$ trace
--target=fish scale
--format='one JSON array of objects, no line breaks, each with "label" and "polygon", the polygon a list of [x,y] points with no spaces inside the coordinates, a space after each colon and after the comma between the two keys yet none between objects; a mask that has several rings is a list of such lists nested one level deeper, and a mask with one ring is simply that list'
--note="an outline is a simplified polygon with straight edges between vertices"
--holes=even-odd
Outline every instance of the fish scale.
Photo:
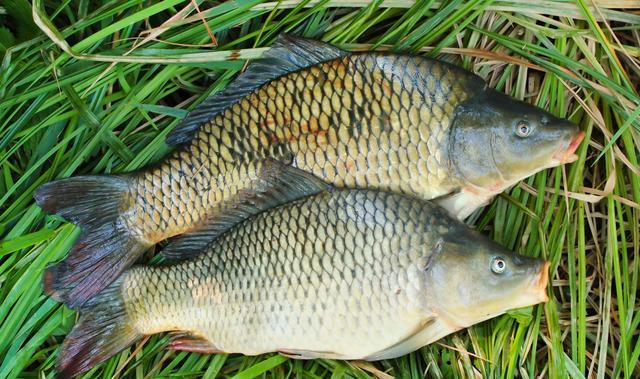
[{"label": "fish scale", "polygon": [[[379,54],[357,54],[336,59],[279,78],[258,89],[205,124],[193,140],[154,170],[140,175],[132,185],[131,190],[135,205],[130,218],[124,222],[140,236],[152,242],[184,232],[203,222],[212,206],[234,195],[249,183],[251,175],[258,177],[260,159],[273,158],[291,162],[294,166],[310,172],[340,187],[357,187],[378,188],[430,198],[445,194],[458,184],[447,174],[445,134],[454,107],[466,98],[463,82],[451,82],[445,77],[450,74],[450,67],[437,61],[419,60],[409,56],[391,56]],[[425,80],[404,81],[406,74],[426,73]]]},{"label": "fish scale", "polygon": [[[363,358],[387,347],[416,329],[422,320],[431,316],[422,297],[411,296],[423,288],[422,277],[416,274],[418,258],[429,255],[438,239],[438,228],[431,224],[447,225],[447,221],[438,220],[444,214],[429,206],[388,193],[364,192],[331,192],[285,205],[257,216],[224,235],[195,260],[167,267],[137,267],[127,273],[122,283],[122,294],[127,314],[140,333],[147,334],[167,330],[189,331],[210,341],[221,351],[256,354],[268,351],[295,349],[338,352],[348,358]],[[365,326],[370,333],[358,333]]]},{"label": "fish scale", "polygon": [[[223,231],[203,249],[198,246],[184,245],[174,252],[174,262],[162,265],[135,266],[81,307],[79,320],[62,345],[57,367],[61,376],[68,377],[88,370],[146,335],[172,331],[168,348],[203,353],[242,353],[248,355],[276,352],[302,359],[321,358],[377,360],[401,356],[462,328],[501,314],[510,309],[546,301],[549,262],[515,255],[452,218],[436,204],[400,194],[370,190],[354,190],[333,188],[256,213]],[[301,178],[301,184],[311,184]]]},{"label": "fish scale", "polygon": [[[390,191],[435,201],[460,220],[507,188],[539,170],[577,159],[574,153],[584,134],[573,124],[489,88],[478,76],[447,63],[418,56],[377,53],[348,53],[327,44],[284,36],[230,85],[193,110],[165,140],[177,149],[163,160],[143,170],[119,175],[74,177],[45,184],[36,191],[35,198],[43,209],[60,215],[81,226],[84,232],[65,260],[45,270],[45,292],[73,308],[81,305],[110,283],[154,244],[175,235],[170,246],[195,245],[203,248],[221,228],[243,218],[229,213],[245,204],[259,204],[254,213],[324,190],[328,184],[342,188],[363,188]],[[299,191],[297,177],[315,183]],[[163,250],[168,258],[174,249]]]}]

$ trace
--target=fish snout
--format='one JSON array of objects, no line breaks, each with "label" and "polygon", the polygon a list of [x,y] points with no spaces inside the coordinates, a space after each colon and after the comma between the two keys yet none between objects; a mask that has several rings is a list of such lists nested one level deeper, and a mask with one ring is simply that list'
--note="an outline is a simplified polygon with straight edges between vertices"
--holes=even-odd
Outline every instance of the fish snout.
[{"label": "fish snout", "polygon": [[559,150],[554,153],[553,158],[556,161],[560,164],[564,164],[571,163],[577,160],[578,157],[575,152],[584,138],[585,134],[581,131],[578,131],[569,141],[568,145],[559,149]]},{"label": "fish snout", "polygon": [[549,299],[547,293],[547,289],[549,278],[549,274],[550,264],[548,261],[544,261],[544,263],[542,264],[537,276],[534,280],[532,287],[532,289],[539,302],[547,302]]}]

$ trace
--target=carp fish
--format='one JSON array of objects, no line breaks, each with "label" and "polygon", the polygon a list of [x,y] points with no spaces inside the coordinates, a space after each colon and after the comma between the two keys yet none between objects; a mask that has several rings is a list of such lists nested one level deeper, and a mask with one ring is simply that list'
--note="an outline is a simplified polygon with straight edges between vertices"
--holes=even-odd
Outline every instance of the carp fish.
[{"label": "carp fish", "polygon": [[[73,177],[44,184],[35,193],[36,202],[47,212],[57,214],[81,226],[83,233],[65,260],[45,271],[45,290],[49,295],[75,308],[105,287],[152,245],[174,236],[183,244],[205,247],[223,205],[240,202],[277,186],[282,194],[290,194],[287,177],[311,174],[337,187],[377,189],[411,195],[424,199],[435,199],[455,217],[463,218],[503,190],[540,170],[576,160],[575,151],[583,136],[575,124],[489,88],[481,78],[452,64],[419,56],[376,52],[350,53],[324,43],[285,35],[222,92],[211,97],[190,113],[165,141],[177,148],[167,158],[143,170],[118,175]],[[283,196],[259,204],[281,204],[293,198]]]},{"label": "carp fish", "polygon": [[[542,260],[516,255],[450,217],[442,208],[430,202],[399,194],[369,190],[332,189],[270,209],[239,222],[226,231],[224,224],[218,225],[221,235],[195,256],[188,246],[169,246],[174,263],[154,266],[140,265],[127,270],[111,285],[81,306],[79,320],[62,345],[57,368],[62,377],[69,377],[88,370],[146,335],[169,331],[173,332],[168,348],[203,353],[241,353],[250,356],[274,351],[299,359],[319,358],[377,360],[401,356],[461,329],[504,313],[509,309],[528,306],[547,301],[548,263]],[[252,213],[245,208],[237,219]]]}]

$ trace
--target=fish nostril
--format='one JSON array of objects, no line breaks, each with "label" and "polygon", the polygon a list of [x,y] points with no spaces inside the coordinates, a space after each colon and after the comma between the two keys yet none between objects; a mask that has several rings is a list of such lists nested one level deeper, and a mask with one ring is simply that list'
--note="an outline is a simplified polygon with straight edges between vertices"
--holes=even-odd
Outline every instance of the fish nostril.
[{"label": "fish nostril", "polygon": [[568,120],[562,119],[562,124],[561,122],[562,127],[570,131],[575,132],[579,131],[579,128],[577,124]]},{"label": "fish nostril", "polygon": [[515,255],[512,259],[513,259],[513,263],[517,266],[520,266],[524,264],[525,263],[525,259],[519,255]]},{"label": "fish nostril", "polygon": [[548,117],[547,117],[543,115],[544,116],[542,116],[540,121],[543,126],[547,126],[549,124],[549,120]]}]

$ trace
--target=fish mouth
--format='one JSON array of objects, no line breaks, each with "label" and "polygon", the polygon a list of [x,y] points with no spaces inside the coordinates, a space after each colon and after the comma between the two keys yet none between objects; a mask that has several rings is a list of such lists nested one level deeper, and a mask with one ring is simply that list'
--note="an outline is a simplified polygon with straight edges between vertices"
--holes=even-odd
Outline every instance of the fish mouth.
[{"label": "fish mouth", "polygon": [[532,290],[536,295],[539,302],[547,302],[549,299],[547,293],[547,287],[549,279],[549,275],[550,263],[545,261],[540,269],[538,277],[534,281]]},{"label": "fish mouth", "polygon": [[553,154],[553,159],[560,164],[564,164],[571,163],[577,160],[579,158],[575,152],[584,138],[585,135],[584,132],[580,131],[573,137],[566,149],[562,149]]}]

